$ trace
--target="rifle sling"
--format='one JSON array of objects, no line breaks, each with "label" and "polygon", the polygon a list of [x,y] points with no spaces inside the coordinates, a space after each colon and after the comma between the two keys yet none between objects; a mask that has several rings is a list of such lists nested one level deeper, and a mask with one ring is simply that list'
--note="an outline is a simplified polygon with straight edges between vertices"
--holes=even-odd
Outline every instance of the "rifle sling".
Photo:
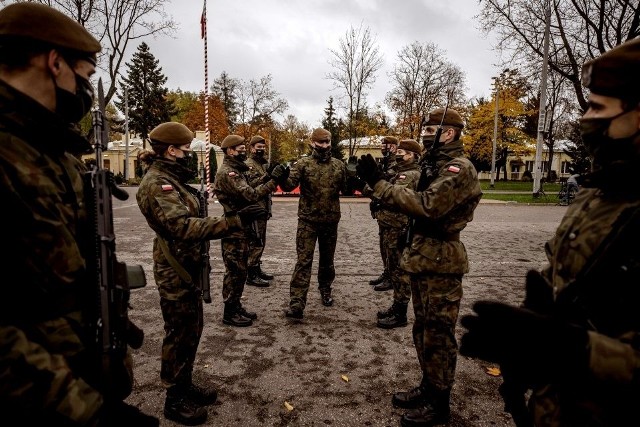
[{"label": "rifle sling", "polygon": [[194,284],[191,276],[173,256],[170,252],[167,244],[163,238],[157,235],[159,245],[165,257],[171,266],[177,273],[181,279],[185,282],[189,284]]}]

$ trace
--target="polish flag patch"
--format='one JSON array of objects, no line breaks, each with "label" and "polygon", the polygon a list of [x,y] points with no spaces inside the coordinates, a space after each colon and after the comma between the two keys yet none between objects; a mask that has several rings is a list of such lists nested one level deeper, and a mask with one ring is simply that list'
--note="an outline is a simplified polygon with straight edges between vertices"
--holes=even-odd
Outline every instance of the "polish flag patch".
[{"label": "polish flag patch", "polygon": [[233,171],[231,171],[227,174],[232,177],[238,176],[237,175],[237,173]]},{"label": "polish flag patch", "polygon": [[165,184],[167,185],[162,185],[161,187],[162,191],[171,191],[173,190],[173,186],[169,184]]},{"label": "polish flag patch", "polygon": [[455,173],[459,173],[460,169],[459,167],[452,165],[448,167],[447,171]]},{"label": "polish flag patch", "polygon": [[399,175],[398,178],[399,180],[403,180],[406,179],[406,175]]}]

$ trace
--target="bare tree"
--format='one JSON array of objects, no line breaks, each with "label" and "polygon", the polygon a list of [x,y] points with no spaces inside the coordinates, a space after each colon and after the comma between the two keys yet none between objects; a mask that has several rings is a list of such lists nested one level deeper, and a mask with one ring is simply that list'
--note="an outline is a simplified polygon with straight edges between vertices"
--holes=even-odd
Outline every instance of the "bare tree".
[{"label": "bare tree", "polygon": [[426,43],[422,44],[416,41],[400,50],[397,55],[398,61],[390,75],[391,80],[394,85],[393,89],[387,94],[386,101],[390,109],[396,113],[397,119],[396,125],[398,133],[407,135],[411,138],[416,138],[421,134],[422,118],[434,107],[446,104],[448,95],[453,93],[453,99],[449,100],[451,105],[462,104],[464,100],[465,82],[464,73],[455,65],[447,61],[445,52],[432,43]]},{"label": "bare tree", "polygon": [[276,91],[272,88],[272,76],[268,75],[257,80],[250,80],[248,83],[240,81],[237,93],[237,105],[239,112],[239,123],[235,131],[240,133],[249,138],[253,135],[258,133],[263,129],[273,126],[274,115],[278,114],[282,114],[288,109],[288,102]]},{"label": "bare tree", "polygon": [[226,71],[223,71],[217,79],[215,79],[211,88],[213,95],[218,96],[222,102],[227,116],[229,132],[234,128],[239,114],[237,96],[240,83],[239,79],[231,78]]},{"label": "bare tree", "polygon": [[497,36],[497,48],[501,51],[509,53],[509,61],[520,66],[527,64],[539,64],[543,56],[543,46],[545,23],[545,12],[547,5],[551,8],[552,15],[549,56],[549,67],[569,82],[577,97],[577,101],[582,111],[587,109],[586,97],[581,82],[581,68],[584,63],[617,45],[640,35],[640,8],[638,0],[481,0],[482,8],[480,15],[481,25],[485,32],[494,32]]},{"label": "bare tree", "polygon": [[363,28],[362,23],[359,28],[350,27],[345,33],[344,38],[340,39],[338,49],[329,49],[333,56],[329,62],[335,70],[328,74],[327,78],[334,81],[334,89],[344,89],[347,100],[347,130],[349,141],[349,156],[354,156],[357,133],[357,115],[365,105],[367,90],[372,86],[376,78],[376,73],[382,65],[382,57],[369,28]]},{"label": "bare tree", "polygon": [[109,77],[108,87],[105,92],[105,100],[108,104],[116,91],[117,78],[130,42],[136,40],[163,34],[172,34],[177,25],[170,16],[165,13],[164,8],[171,0],[35,0],[39,3],[48,5],[70,16],[86,28],[95,37],[100,41],[102,48],[98,61],[99,68],[105,71]]}]

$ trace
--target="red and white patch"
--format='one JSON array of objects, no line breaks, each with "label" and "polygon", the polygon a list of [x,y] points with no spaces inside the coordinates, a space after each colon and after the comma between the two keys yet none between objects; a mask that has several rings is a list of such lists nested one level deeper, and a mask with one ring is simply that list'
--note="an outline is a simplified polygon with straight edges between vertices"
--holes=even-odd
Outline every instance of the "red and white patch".
[{"label": "red and white patch", "polygon": [[167,185],[162,185],[161,187],[162,191],[171,191],[173,190],[173,186],[169,184],[165,184]]},{"label": "red and white patch", "polygon": [[229,171],[231,172],[228,172],[228,175],[232,177],[238,176],[237,175],[237,173],[233,171]]},{"label": "red and white patch", "polygon": [[455,173],[459,173],[460,169],[459,167],[452,165],[448,167],[447,171]]},{"label": "red and white patch", "polygon": [[406,175],[399,175],[397,179],[399,180],[403,180],[406,179]]}]

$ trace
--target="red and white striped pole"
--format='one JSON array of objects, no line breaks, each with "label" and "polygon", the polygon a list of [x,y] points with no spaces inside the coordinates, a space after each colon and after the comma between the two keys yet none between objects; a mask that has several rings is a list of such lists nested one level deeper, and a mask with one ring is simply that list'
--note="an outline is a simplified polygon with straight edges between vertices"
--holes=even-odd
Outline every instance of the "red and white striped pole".
[{"label": "red and white striped pole", "polygon": [[209,96],[208,73],[208,56],[207,47],[206,4],[206,0],[204,0],[203,10],[201,18],[201,37],[204,41],[204,69],[205,79],[204,77],[205,85],[204,97],[205,131],[205,144],[206,151],[205,158],[205,165],[207,189],[210,198],[212,197],[210,173],[210,155],[211,147],[210,140],[209,117]]}]

